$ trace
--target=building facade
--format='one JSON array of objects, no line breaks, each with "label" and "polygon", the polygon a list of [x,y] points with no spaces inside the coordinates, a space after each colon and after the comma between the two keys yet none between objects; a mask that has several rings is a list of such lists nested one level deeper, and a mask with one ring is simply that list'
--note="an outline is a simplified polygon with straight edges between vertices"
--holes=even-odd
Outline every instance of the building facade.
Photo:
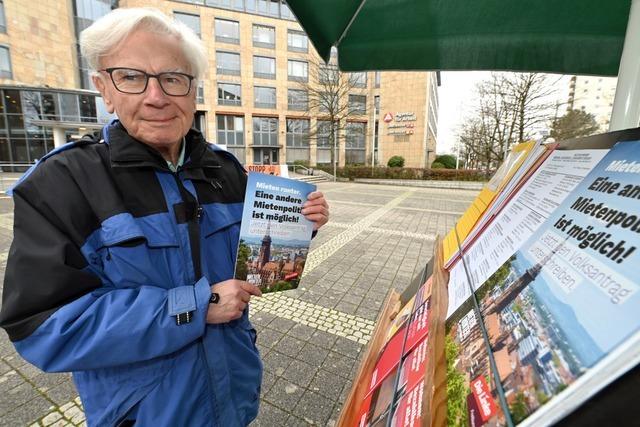
[{"label": "building facade", "polygon": [[608,131],[615,94],[617,82],[617,78],[613,77],[589,76],[573,76],[570,81],[569,97],[567,105],[568,110],[575,109],[582,110],[593,115],[602,132]]},{"label": "building facade", "polygon": [[[83,29],[115,7],[155,7],[188,25],[202,38],[209,56],[209,70],[198,86],[195,126],[206,134],[208,140],[224,146],[246,164],[303,163],[311,166],[330,163],[335,155],[338,164],[383,164],[394,155],[404,156],[406,167],[428,167],[434,159],[437,134],[438,76],[431,72],[367,72],[348,75],[347,89],[340,92],[336,104],[337,115],[323,107],[321,100],[332,85],[326,85],[327,70],[334,69],[336,58],[328,65],[323,64],[285,2],[280,0],[64,0],[31,4],[18,0],[0,0],[0,137],[0,164],[30,163],[54,147],[104,124],[110,118],[99,95],[92,85],[86,65],[79,54],[78,36]],[[332,117],[337,126],[330,126]]]}]

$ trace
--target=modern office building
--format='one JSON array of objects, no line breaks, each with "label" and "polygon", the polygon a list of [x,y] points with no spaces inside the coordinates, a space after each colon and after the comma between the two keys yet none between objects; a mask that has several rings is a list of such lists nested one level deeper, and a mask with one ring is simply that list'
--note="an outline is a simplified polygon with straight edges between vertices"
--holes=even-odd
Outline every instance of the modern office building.
[{"label": "modern office building", "polygon": [[[61,0],[53,2],[26,2],[19,0],[3,0],[0,6],[0,164],[32,162],[56,146],[102,125],[110,118],[99,95],[92,86],[86,65],[79,55],[78,34],[96,19],[117,7],[154,6],[191,27],[204,41],[209,57],[208,73],[198,87],[195,126],[204,132],[208,140],[224,146],[246,164],[287,163],[298,161],[311,165],[331,162],[333,148],[328,132],[330,116],[319,100],[324,79],[336,66],[323,64],[284,1],[272,0]],[[340,106],[337,157],[339,164],[385,164],[392,155],[403,155],[407,167],[428,167],[435,157],[438,105],[438,75],[433,72],[368,72],[348,75],[349,89],[340,93]]]},{"label": "modern office building", "polygon": [[574,109],[582,110],[593,115],[602,132],[608,131],[617,82],[617,78],[613,77],[589,76],[573,76],[570,81],[569,97],[567,106],[567,110]]}]

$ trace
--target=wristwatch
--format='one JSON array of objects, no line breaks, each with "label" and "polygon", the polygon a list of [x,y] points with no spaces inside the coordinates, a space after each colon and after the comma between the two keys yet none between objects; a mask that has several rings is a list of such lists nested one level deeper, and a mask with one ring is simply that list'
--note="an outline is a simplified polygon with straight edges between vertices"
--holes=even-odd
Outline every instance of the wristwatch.
[{"label": "wristwatch", "polygon": [[220,299],[220,297],[218,293],[212,292],[210,296],[209,303],[211,304],[215,304],[219,303]]}]

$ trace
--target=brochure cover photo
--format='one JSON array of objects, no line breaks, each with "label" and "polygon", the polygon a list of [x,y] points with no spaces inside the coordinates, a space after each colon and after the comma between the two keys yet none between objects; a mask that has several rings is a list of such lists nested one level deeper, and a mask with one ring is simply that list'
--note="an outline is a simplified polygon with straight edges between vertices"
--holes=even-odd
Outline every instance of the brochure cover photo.
[{"label": "brochure cover photo", "polygon": [[308,194],[316,190],[314,185],[286,178],[258,173],[249,173],[245,197],[236,263],[235,277],[256,285],[265,293],[297,288],[307,257],[314,224],[304,217],[301,212],[303,203],[307,200]]}]

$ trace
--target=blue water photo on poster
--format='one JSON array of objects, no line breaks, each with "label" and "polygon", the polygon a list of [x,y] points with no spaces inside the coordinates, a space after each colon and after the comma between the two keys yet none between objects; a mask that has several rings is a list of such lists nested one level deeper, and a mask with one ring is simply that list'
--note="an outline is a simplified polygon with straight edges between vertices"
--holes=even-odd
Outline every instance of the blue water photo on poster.
[{"label": "blue water photo on poster", "polygon": [[245,197],[236,265],[235,277],[260,287],[263,293],[279,291],[297,288],[306,262],[313,229],[313,224],[301,214],[302,205],[307,199],[308,194],[315,190],[315,186],[304,182],[260,173],[249,173]]},{"label": "blue water photo on poster", "polygon": [[[557,400],[553,398],[566,389],[575,387],[602,388],[624,370],[622,361],[636,357],[638,349],[620,350],[640,341],[640,298],[638,272],[640,260],[640,142],[625,142],[616,144],[525,244],[475,292],[493,354],[498,377],[503,388],[511,420],[517,425],[548,404],[567,405],[568,397]],[[497,397],[496,386],[487,355],[468,356],[465,373],[471,379],[481,376],[488,377],[493,396]],[[463,349],[474,348],[471,340],[478,339],[476,322],[467,327],[457,344]],[[503,412],[498,410],[487,423],[506,425]],[[569,396],[586,395],[572,392]]]}]

